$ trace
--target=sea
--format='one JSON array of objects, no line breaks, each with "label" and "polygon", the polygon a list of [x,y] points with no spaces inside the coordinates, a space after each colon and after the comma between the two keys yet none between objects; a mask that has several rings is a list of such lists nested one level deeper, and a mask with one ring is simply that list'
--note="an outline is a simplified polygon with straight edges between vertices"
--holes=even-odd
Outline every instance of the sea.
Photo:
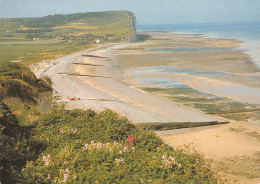
[{"label": "sea", "polygon": [[137,28],[138,31],[149,31],[172,32],[176,33],[195,34],[201,34],[206,37],[213,38],[223,38],[234,39],[242,41],[241,47],[237,48],[246,53],[250,56],[252,62],[260,69],[260,22],[233,22],[231,23],[202,23],[182,24],[160,25],[138,25]]}]

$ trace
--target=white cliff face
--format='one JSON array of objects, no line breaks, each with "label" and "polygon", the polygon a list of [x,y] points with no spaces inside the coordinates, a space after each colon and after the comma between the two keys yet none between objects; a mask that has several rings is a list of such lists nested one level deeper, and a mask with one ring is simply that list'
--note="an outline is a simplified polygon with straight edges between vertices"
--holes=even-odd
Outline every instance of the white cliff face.
[{"label": "white cliff face", "polygon": [[130,19],[131,23],[130,21],[132,28],[133,26],[133,32],[130,36],[129,38],[129,42],[136,42],[136,18],[134,14],[132,13],[130,13]]}]

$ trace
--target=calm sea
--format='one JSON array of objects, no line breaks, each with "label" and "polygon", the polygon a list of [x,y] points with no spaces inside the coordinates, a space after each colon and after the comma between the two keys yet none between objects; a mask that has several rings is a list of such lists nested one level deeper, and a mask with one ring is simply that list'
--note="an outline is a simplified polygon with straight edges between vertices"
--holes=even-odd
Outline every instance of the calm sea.
[{"label": "calm sea", "polygon": [[192,34],[202,34],[207,37],[222,38],[228,38],[240,40],[244,42],[239,49],[241,49],[248,54],[249,54],[253,62],[260,68],[260,22],[242,22],[238,23],[214,23],[192,24],[185,24],[163,25],[140,25],[136,28],[140,31],[155,31],[172,32]]}]

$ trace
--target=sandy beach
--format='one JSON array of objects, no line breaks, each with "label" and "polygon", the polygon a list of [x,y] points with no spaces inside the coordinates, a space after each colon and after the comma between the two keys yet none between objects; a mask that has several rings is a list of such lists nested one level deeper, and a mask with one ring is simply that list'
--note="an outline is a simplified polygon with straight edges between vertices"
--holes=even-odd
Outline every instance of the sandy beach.
[{"label": "sandy beach", "polygon": [[[60,94],[60,98],[59,102],[66,102],[68,108],[72,108],[93,109],[97,111],[101,111],[107,109],[111,109],[117,112],[122,116],[125,116],[134,123],[175,122],[203,122],[218,121],[222,123],[223,119],[188,108],[167,100],[156,95],[149,94],[119,81],[115,75],[113,75],[112,64],[109,59],[88,57],[84,57],[79,53],[67,57],[69,58],[62,58],[61,61],[54,65],[44,73],[52,78],[54,90]],[[121,47],[125,47],[125,44],[121,45],[116,45],[116,44],[106,48],[98,49],[87,54],[97,55],[105,57],[109,57],[111,53],[111,50],[115,50]],[[100,66],[95,66],[83,65],[86,64],[102,65]],[[68,99],[75,98],[81,100],[72,101]],[[83,63],[78,65],[72,64],[76,62]],[[75,76],[67,74],[73,73],[78,74]]]},{"label": "sandy beach", "polygon": [[[260,179],[259,159],[260,155],[260,133],[259,118],[254,114],[250,121],[231,121],[216,115],[208,114],[198,109],[194,109],[190,106],[171,100],[169,92],[151,93],[141,89],[147,88],[152,89],[164,89],[185,86],[207,94],[222,97],[227,105],[229,100],[244,103],[246,108],[258,108],[260,103],[260,85],[259,80],[260,72],[250,60],[247,54],[235,49],[242,43],[235,40],[205,38],[199,35],[192,35],[161,33],[142,33],[151,36],[147,41],[135,43],[110,44],[61,58],[34,67],[36,74],[49,76],[52,80],[57,102],[65,102],[67,108],[93,109],[99,111],[111,109],[126,117],[134,123],[198,122],[219,121],[217,122],[230,121],[230,124],[199,128],[163,131],[156,133],[168,144],[177,147],[191,144],[207,158],[213,160],[214,170],[218,171],[223,177],[236,180],[240,183],[258,183]],[[85,54],[107,57],[103,58],[82,56]],[[164,79],[159,81],[153,80],[156,78]],[[247,114],[241,116],[252,116],[248,112]],[[197,103],[204,104],[203,100]]]}]

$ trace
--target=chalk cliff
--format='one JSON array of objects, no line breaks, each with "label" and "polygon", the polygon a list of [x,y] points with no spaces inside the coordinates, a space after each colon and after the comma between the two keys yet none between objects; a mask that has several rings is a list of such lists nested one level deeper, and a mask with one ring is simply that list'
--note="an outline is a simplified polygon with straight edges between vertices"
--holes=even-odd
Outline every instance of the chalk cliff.
[{"label": "chalk cliff", "polygon": [[133,28],[133,31],[129,38],[130,43],[131,42],[135,42],[136,40],[136,18],[134,14],[135,13],[131,13],[131,11],[129,17],[130,15],[130,23]]}]

